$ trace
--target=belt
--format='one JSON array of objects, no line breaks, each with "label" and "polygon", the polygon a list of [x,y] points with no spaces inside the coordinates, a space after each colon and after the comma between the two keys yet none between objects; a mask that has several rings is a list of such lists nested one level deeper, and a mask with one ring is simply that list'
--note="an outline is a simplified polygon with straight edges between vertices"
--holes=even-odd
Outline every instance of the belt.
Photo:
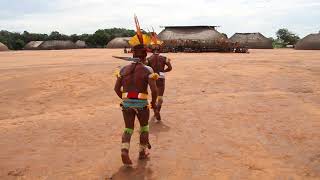
[{"label": "belt", "polygon": [[131,92],[125,92],[123,93],[122,94],[122,99],[148,99],[148,94],[143,93]]},{"label": "belt", "polygon": [[148,100],[144,99],[124,99],[120,106],[121,106],[125,109],[128,109],[141,110],[148,107]]}]

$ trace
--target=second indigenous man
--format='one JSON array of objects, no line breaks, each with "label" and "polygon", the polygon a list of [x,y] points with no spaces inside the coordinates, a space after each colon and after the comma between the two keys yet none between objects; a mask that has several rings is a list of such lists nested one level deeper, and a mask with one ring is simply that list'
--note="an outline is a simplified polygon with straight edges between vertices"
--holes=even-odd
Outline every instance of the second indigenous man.
[{"label": "second indigenous man", "polygon": [[169,58],[160,55],[161,49],[163,43],[157,36],[155,32],[151,33],[151,46],[152,52],[153,54],[148,58],[147,59],[148,66],[152,67],[153,71],[159,75],[159,77],[156,83],[158,90],[158,94],[156,106],[154,109],[155,118],[159,121],[161,120],[161,116],[160,113],[163,102],[163,97],[165,89],[165,74],[166,72],[170,72],[172,70],[172,66]]}]

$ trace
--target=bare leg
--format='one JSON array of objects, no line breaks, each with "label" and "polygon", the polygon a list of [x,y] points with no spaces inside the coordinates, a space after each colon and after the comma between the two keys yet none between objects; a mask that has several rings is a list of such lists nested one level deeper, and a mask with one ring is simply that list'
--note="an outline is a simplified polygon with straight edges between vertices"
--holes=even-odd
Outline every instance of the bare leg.
[{"label": "bare leg", "polygon": [[154,111],[156,119],[159,121],[161,120],[161,116],[160,113],[163,101],[163,98],[162,98],[164,94],[165,88],[165,79],[160,79],[158,80],[157,80],[158,96],[157,104],[155,109]]},{"label": "bare leg", "polygon": [[132,162],[129,156],[129,152],[131,137],[133,132],[134,126],[135,115],[136,115],[135,111],[132,109],[122,110],[125,124],[125,129],[122,137],[122,141],[121,156],[123,164],[127,165],[131,165],[132,163]]},{"label": "bare leg", "polygon": [[140,146],[139,155],[139,159],[144,159],[148,158],[149,153],[146,152],[146,148],[151,148],[151,146],[149,142],[149,125],[148,123],[150,112],[148,108],[146,108],[142,110],[139,110],[139,112],[137,116],[140,124],[141,129],[140,132]]}]

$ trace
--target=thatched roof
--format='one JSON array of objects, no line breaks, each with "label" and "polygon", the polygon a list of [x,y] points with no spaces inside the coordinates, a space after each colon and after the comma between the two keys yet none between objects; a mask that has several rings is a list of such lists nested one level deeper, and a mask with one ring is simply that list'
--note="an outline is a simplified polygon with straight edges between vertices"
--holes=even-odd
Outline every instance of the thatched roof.
[{"label": "thatched roof", "polygon": [[77,48],[75,43],[74,43],[71,41],[63,41],[57,40],[53,40],[51,41],[46,41],[42,43],[39,47],[39,49],[46,50],[52,50],[69,49],[73,49]]},{"label": "thatched roof", "polygon": [[214,28],[217,26],[167,26],[163,31],[158,34],[159,38],[164,41],[169,40],[213,40],[222,38],[226,38]]},{"label": "thatched roof", "polygon": [[219,45],[221,41],[227,41],[227,38],[216,30],[215,27],[217,26],[166,26],[164,30],[163,31],[159,33],[158,37],[163,41],[164,41],[165,46],[170,47],[180,47],[207,46],[214,47]]},{"label": "thatched roof", "polygon": [[235,43],[236,42],[243,46],[246,46],[251,49],[271,49],[273,48],[272,44],[272,40],[269,39],[264,36],[260,33],[235,33],[230,39],[230,41]]},{"label": "thatched roof", "polygon": [[24,49],[27,50],[35,50],[39,49],[39,46],[44,42],[42,41],[31,41],[25,45]]},{"label": "thatched roof", "polygon": [[8,47],[2,43],[0,41],[0,51],[9,51]]},{"label": "thatched roof", "polygon": [[123,48],[128,47],[126,48],[130,47],[129,43],[127,42],[129,41],[131,37],[118,37],[116,38],[115,38],[108,43],[106,47],[107,48],[113,49],[114,48]]},{"label": "thatched roof", "polygon": [[317,34],[311,34],[307,36],[302,39],[296,44],[295,49],[300,50],[320,50],[320,32]]},{"label": "thatched roof", "polygon": [[84,41],[79,40],[75,43],[77,47],[78,48],[87,48],[86,42]]}]

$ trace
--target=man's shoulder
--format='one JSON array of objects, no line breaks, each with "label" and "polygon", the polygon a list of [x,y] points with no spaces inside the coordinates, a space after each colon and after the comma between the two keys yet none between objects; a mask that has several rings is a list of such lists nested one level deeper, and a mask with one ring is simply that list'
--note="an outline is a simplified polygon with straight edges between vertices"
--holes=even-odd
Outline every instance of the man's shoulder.
[{"label": "man's shoulder", "polygon": [[[140,68],[138,67],[142,68],[151,73],[153,73],[153,71],[152,67],[149,66],[141,63],[139,63],[136,68]],[[120,68],[120,72],[125,72],[126,70],[131,69],[131,66],[135,64],[133,63],[131,64],[129,64],[124,66]]]},{"label": "man's shoulder", "polygon": [[143,65],[146,70],[151,73],[153,73],[153,71],[152,67],[145,65]]},{"label": "man's shoulder", "polygon": [[120,74],[123,75],[123,73],[127,70],[125,69],[131,68],[129,67],[133,64],[130,64],[120,67]]},{"label": "man's shoulder", "polygon": [[153,59],[154,59],[155,56],[152,54],[151,56],[147,57],[148,62],[149,61]]},{"label": "man's shoulder", "polygon": [[166,61],[168,58],[165,56],[159,55],[160,59]]},{"label": "man's shoulder", "polygon": [[151,60],[155,58],[157,58],[165,60],[167,59],[167,57],[162,55],[153,55],[155,54],[151,55],[151,56],[147,58],[147,60]]}]

